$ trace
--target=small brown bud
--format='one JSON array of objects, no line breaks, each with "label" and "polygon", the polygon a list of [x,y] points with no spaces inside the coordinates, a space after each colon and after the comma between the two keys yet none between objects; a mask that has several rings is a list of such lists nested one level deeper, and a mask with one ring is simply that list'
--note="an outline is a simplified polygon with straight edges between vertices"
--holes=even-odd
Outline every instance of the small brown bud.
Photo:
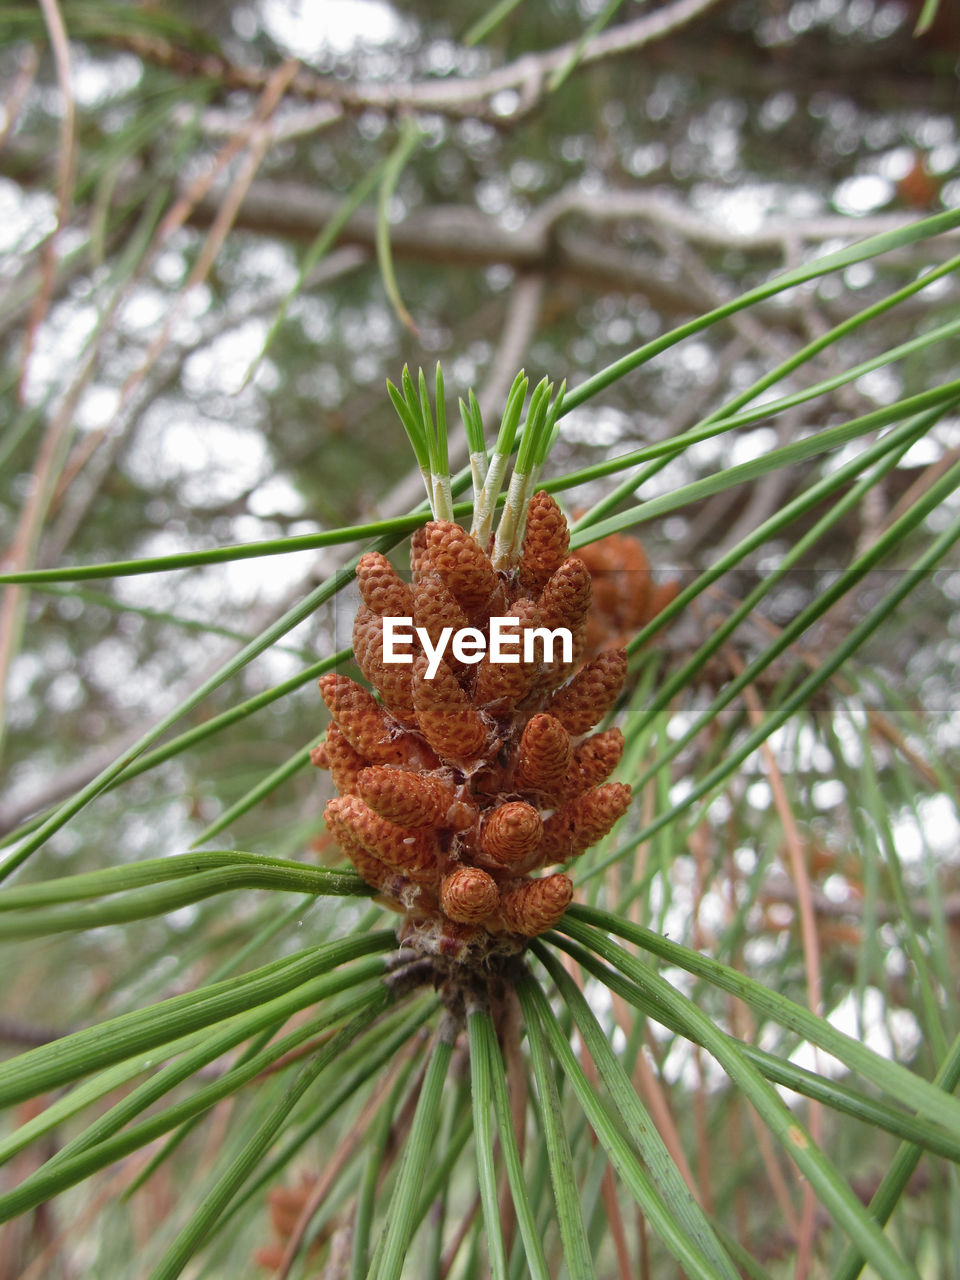
[{"label": "small brown bud", "polygon": [[327,812],[333,811],[334,819],[342,822],[365,850],[390,868],[418,882],[428,882],[435,879],[440,848],[435,831],[428,828],[402,827],[382,818],[362,800],[355,796],[337,797],[328,804]]},{"label": "small brown bud", "polygon": [[480,607],[493,593],[498,580],[488,558],[470,535],[457,524],[446,521],[432,521],[425,526],[427,555],[426,562],[420,564],[420,572],[428,571],[439,575],[448,589],[468,612]]},{"label": "small brown bud", "polygon": [[430,746],[443,760],[451,763],[474,760],[488,743],[488,732],[485,722],[459,685],[453,673],[447,665],[441,662],[433,678],[426,679],[427,658],[421,657],[413,662],[413,696],[419,727]]},{"label": "small brown bud", "polygon": [[355,750],[334,722],[329,725],[323,747],[327,763],[325,767],[329,768],[334,785],[340,794],[348,794],[356,791],[357,779],[361,770],[367,766],[368,761]]},{"label": "small brown bud", "polygon": [[488,873],[479,868],[471,866],[461,866],[444,877],[440,886],[440,906],[446,916],[455,921],[467,924],[477,924],[493,913],[499,905],[499,894],[496,883]]},{"label": "small brown bud", "polygon": [[500,886],[500,915],[507,929],[527,937],[533,937],[553,927],[560,919],[572,900],[574,886],[569,878],[561,872],[538,879],[508,882]]},{"label": "small brown bud", "polygon": [[589,663],[566,685],[553,696],[548,709],[574,736],[584,733],[596,725],[613,705],[625,679],[627,666],[625,650],[605,650]]},{"label": "small brown bud", "polygon": [[621,783],[607,783],[592,789],[561,806],[545,821],[543,838],[538,850],[541,854],[539,865],[565,861],[582,853],[605,836],[629,807],[632,797],[629,786]]},{"label": "small brown bud", "polygon": [[540,592],[551,575],[559,568],[567,557],[569,549],[569,532],[566,520],[556,501],[547,493],[540,491],[535,494],[528,504],[526,519],[526,528],[519,568],[520,583],[525,589],[536,593]]},{"label": "small brown bud", "polygon": [[319,686],[324,700],[343,734],[354,748],[369,761],[377,763],[404,763],[408,758],[407,749],[396,723],[370,693],[348,677],[328,673],[319,679]]},{"label": "small brown bud", "polygon": [[477,704],[489,708],[493,713],[505,715],[512,711],[530,690],[539,668],[538,662],[527,663],[523,661],[525,631],[540,625],[540,616],[533,601],[521,598],[505,613],[496,616],[517,617],[516,645],[509,644],[505,647],[520,660],[514,663],[493,662],[487,652],[478,666],[474,697]]},{"label": "small brown bud", "polygon": [[578,553],[587,565],[592,575],[595,609],[610,636],[619,636],[643,624],[653,584],[646,552],[637,538],[614,534],[579,549]]},{"label": "small brown bud", "polygon": [[412,674],[410,665],[383,662],[383,619],[365,605],[361,605],[355,618],[353,630],[353,644],[356,661],[366,679],[376,688],[392,715],[402,724],[412,727],[416,722],[412,694]]},{"label": "small brown bud", "polygon": [[543,822],[539,811],[528,803],[513,801],[502,804],[488,813],[481,828],[480,843],[483,853],[494,862],[504,867],[523,861],[538,845],[543,833]]},{"label": "small brown bud", "polygon": [[303,1174],[297,1187],[278,1186],[271,1189],[267,1194],[271,1224],[274,1233],[284,1239],[288,1239],[295,1229],[299,1217],[307,1203],[316,1180],[316,1175]]},{"label": "small brown bud", "polygon": [[[434,575],[427,575],[417,584],[414,594],[413,614],[414,626],[422,628],[427,632],[433,645],[437,647],[443,628],[451,628],[454,634],[468,626],[468,621],[459,604],[440,578]],[[452,655],[452,647],[448,644],[444,652],[444,660],[456,667],[460,665]]]},{"label": "small brown bud", "polygon": [[571,743],[570,734],[560,721],[551,714],[542,713],[532,717],[525,726],[519,745],[516,784],[521,791],[529,791],[551,797],[560,793],[571,761]]},{"label": "small brown bud", "polygon": [[578,631],[585,623],[591,600],[591,581],[589,571],[583,561],[576,557],[569,557],[553,574],[545,585],[537,603],[544,625],[549,628],[565,627],[574,632]]},{"label": "small brown bud", "polygon": [[361,798],[382,817],[399,825],[415,827],[445,825],[444,819],[455,798],[455,789],[432,775],[381,766],[372,766],[363,770],[358,779],[356,789]]},{"label": "small brown bud", "polygon": [[587,651],[593,654],[605,648],[620,646],[634,633],[652,620],[677,594],[680,584],[675,581],[658,584],[654,581],[646,552],[638,539],[626,535],[614,534],[579,549],[578,554],[588,566],[593,580],[593,602],[588,621]]},{"label": "small brown bud", "polygon": [[281,1267],[286,1251],[286,1245],[278,1243],[259,1247],[254,1251],[253,1260],[256,1265],[269,1272],[274,1272]]},{"label": "small brown bud", "polygon": [[675,599],[680,590],[680,582],[676,580],[671,580],[666,582],[653,584],[643,622],[645,623],[653,619]]},{"label": "small brown bud", "polygon": [[380,553],[375,551],[364,554],[357,563],[356,574],[360,592],[365,606],[380,617],[391,616],[395,617],[412,616],[413,598],[411,588],[400,576],[388,559]]},{"label": "small brown bud", "polygon": [[624,738],[619,728],[612,728],[604,732],[592,735],[575,749],[568,772],[564,792],[565,798],[572,798],[595,786],[606,781],[621,759],[624,748]]}]

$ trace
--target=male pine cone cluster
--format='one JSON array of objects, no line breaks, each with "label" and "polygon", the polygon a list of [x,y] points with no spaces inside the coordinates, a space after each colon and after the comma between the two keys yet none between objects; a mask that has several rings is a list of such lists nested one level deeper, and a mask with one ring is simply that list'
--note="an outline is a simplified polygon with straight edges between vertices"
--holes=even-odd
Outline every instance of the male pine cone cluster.
[{"label": "male pine cone cluster", "polygon": [[581,554],[591,576],[593,591],[592,604],[586,633],[586,654],[590,655],[604,648],[625,643],[666,607],[679,593],[680,581],[655,582],[642,542],[628,535],[612,534],[584,547]]},{"label": "male pine cone cluster", "polygon": [[[330,771],[339,795],[326,805],[326,824],[357,870],[386,903],[405,915],[402,936],[426,953],[458,959],[475,951],[515,950],[557,922],[572,899],[573,883],[563,871],[532,875],[573,860],[607,833],[630,805],[630,787],[606,781],[623,753],[623,737],[618,728],[589,734],[614,703],[626,674],[626,653],[609,649],[582,663],[591,597],[591,576],[583,560],[570,556],[566,519],[553,499],[541,491],[529,503],[522,554],[515,568],[498,573],[476,541],[456,523],[434,520],[413,536],[410,586],[378,552],[363,556],[356,570],[362,600],[353,630],[355,659],[380,700],[348,677],[330,673],[319,684],[333,721],[312,762]],[[517,617],[519,644],[510,651],[523,655],[523,632],[533,628],[569,628],[573,641],[573,662],[546,661],[540,640],[532,661],[459,663],[448,648],[432,680],[426,678],[427,661],[414,640],[412,665],[383,662],[383,617],[411,617],[436,646],[442,628],[474,627],[486,633],[493,616]]]}]

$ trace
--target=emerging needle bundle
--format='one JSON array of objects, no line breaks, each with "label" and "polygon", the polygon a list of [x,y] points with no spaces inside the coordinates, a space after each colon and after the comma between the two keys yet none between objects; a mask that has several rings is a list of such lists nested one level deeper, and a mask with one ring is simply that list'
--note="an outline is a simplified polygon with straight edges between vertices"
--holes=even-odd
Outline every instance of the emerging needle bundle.
[{"label": "emerging needle bundle", "polygon": [[[385,902],[403,914],[402,938],[422,953],[459,961],[519,951],[528,939],[555,925],[572,899],[573,883],[561,869],[609,831],[631,803],[630,787],[606,781],[620,759],[624,741],[618,728],[589,734],[613,705],[626,674],[625,652],[607,649],[589,662],[582,662],[591,596],[590,573],[582,560],[570,556],[567,522],[554,500],[541,491],[527,505],[525,537],[517,564],[497,569],[478,541],[452,520],[432,520],[414,537],[411,555],[414,581],[408,585],[379,552],[364,555],[356,568],[362,602],[354,626],[355,659],[380,700],[348,677],[327,673],[319,685],[333,719],[325,741],[313,754],[314,764],[329,769],[339,794],[326,805],[325,821],[354,866]],[[488,637],[492,617],[511,619],[518,662],[495,661],[489,649],[479,661],[465,661],[448,646],[431,679],[424,647],[412,639],[409,663],[385,661],[384,618],[409,618],[434,649],[445,628],[473,628]],[[567,660],[547,651],[544,631],[569,630],[573,652]]]}]

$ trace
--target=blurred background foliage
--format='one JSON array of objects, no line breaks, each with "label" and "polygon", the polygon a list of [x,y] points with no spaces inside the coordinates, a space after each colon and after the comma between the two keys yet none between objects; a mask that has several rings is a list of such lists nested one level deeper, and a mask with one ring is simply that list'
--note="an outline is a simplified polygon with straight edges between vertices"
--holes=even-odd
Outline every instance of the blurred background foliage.
[{"label": "blurred background foliage", "polygon": [[[419,479],[383,385],[403,367],[442,361],[451,400],[476,387],[490,435],[517,368],[576,387],[626,354],[791,269],[857,241],[960,206],[957,12],[943,3],[920,36],[916,0],[681,0],[660,6],[556,0],[497,5],[355,0],[119,4],[0,5],[0,540],[8,572],[196,554],[192,567],[7,588],[0,623],[3,720],[0,834],[13,857],[27,834],[325,579],[365,542],[214,562],[211,548],[308,536],[401,515],[420,501]],[[656,825],[776,705],[845,639],[958,513],[950,473],[960,455],[957,331],[922,341],[958,316],[956,272],[836,338],[763,394],[773,399],[837,376],[834,390],[676,453],[635,492],[613,493],[621,473],[563,478],[681,433],[802,348],[960,252],[957,227],[794,287],[666,348],[565,415],[548,470],[569,510],[610,517],[889,406],[891,417],[846,444],[683,498],[638,530],[659,580],[689,584],[749,534],[879,438],[903,401],[945,388],[924,431],[789,570],[717,653],[697,663],[654,716],[643,709],[829,507],[815,506],[756,545],[639,651],[624,780],[641,782],[633,827],[605,852],[651,926],[749,971],[801,1004],[810,1003],[811,947],[801,939],[800,899],[813,903],[822,1012],[930,1078],[957,1026],[958,837],[956,551],[946,554],[835,682],[821,690],[697,808]],[[19,879],[28,882],[206,847],[335,861],[321,818],[329,786],[305,765],[324,723],[314,681],[298,673],[349,643],[352,596],[337,596],[192,704],[174,727],[182,735],[289,679],[290,692],[98,796],[36,850]],[[276,925],[249,958],[258,962],[361,918],[354,904],[321,902],[293,917],[251,893],[195,903],[141,922],[5,944],[5,1047],[12,1049],[204,981],[267,921]],[[776,1276],[793,1274],[800,1199],[704,1059],[670,1036],[651,1039],[651,1059],[708,1204]],[[110,1181],[36,1219],[5,1256],[52,1259],[30,1275],[137,1274],[136,1245],[165,1221],[184,1164],[156,1173],[145,1208],[92,1210],[113,1198]],[[944,494],[880,564],[665,765],[660,758],[740,670],[939,482]],[[925,1277],[959,1273],[960,1219],[955,1174],[933,1157],[916,1174],[896,1228]],[[822,1138],[860,1196],[870,1198],[894,1140],[832,1116]],[[230,1274],[268,1230],[255,1214],[206,1274]],[[818,1217],[804,1235],[824,1276],[837,1246]],[[708,1010],[748,1040],[755,1032],[714,992]],[[845,371],[917,338],[903,357],[842,382]],[[806,882],[799,884],[789,847],[801,846]],[[721,1155],[733,1125],[744,1147]]]}]

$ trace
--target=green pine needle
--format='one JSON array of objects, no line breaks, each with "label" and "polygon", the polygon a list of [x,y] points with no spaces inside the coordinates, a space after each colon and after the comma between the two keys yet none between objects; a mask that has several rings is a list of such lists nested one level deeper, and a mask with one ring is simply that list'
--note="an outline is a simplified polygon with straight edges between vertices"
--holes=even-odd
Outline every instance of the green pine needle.
[{"label": "green pine needle", "polygon": [[486,461],[487,453],[484,428],[479,404],[474,392],[471,388],[468,394],[468,403],[464,403],[462,397],[459,401],[460,412],[467,437],[469,451],[472,456],[482,455]]},{"label": "green pine needle", "polygon": [[440,469],[438,449],[437,433],[432,413],[426,379],[423,369],[418,368],[417,388],[421,420],[426,440],[429,467],[432,475],[438,474]]},{"label": "green pine needle", "polygon": [[375,237],[377,257],[385,290],[399,321],[416,336],[418,332],[412,317],[401,297],[396,277],[390,240],[389,208],[396,187],[403,170],[420,144],[424,136],[418,124],[411,118],[406,118],[403,123],[397,144],[387,159],[380,178]]},{"label": "green pine needle", "polygon": [[[387,390],[404,427],[417,459],[419,469],[429,471],[430,460],[429,455],[428,438],[421,414],[411,410],[409,398],[398,390],[391,381],[387,380]],[[404,374],[408,377],[410,372],[404,365]],[[404,378],[404,392],[406,387]]]},{"label": "green pine needle", "polygon": [[499,0],[488,11],[469,28],[462,38],[465,46],[471,47],[483,40],[515,9],[521,4],[524,0]]},{"label": "green pine needle", "polygon": [[445,1021],[436,1040],[421,1090],[410,1134],[404,1149],[402,1165],[387,1214],[386,1226],[371,1267],[371,1280],[400,1280],[408,1247],[414,1230],[417,1204],[436,1135],[443,1087],[452,1055],[455,1030]]},{"label": "green pine needle", "polygon": [[526,398],[529,381],[522,369],[516,376],[507,397],[506,405],[499,430],[494,452],[502,457],[507,457],[512,453],[516,434],[520,421],[523,405]]}]

